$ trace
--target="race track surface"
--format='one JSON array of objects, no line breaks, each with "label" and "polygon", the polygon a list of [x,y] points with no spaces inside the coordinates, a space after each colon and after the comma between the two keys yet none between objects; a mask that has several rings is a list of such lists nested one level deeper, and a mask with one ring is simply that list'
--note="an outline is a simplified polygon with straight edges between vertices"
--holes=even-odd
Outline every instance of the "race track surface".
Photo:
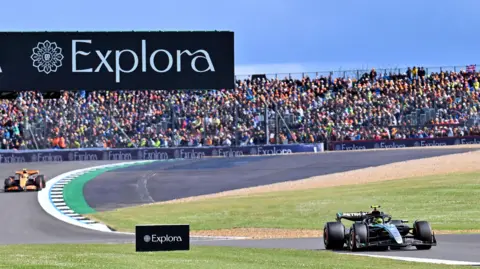
[{"label": "race track surface", "polygon": [[[480,235],[437,235],[438,245],[430,250],[422,251],[418,251],[413,247],[401,250],[392,250],[380,252],[369,251],[357,252],[363,254],[404,257],[422,258],[448,260],[474,262],[480,262],[480,256],[477,254],[480,253]],[[302,238],[300,239],[273,239],[251,240],[225,240],[215,241],[195,242],[196,245],[221,246],[230,246],[254,248],[273,248],[286,249],[315,250],[325,251],[322,238]],[[338,251],[336,252],[351,253],[348,251]]]},{"label": "race track surface", "polygon": [[[3,193],[3,189],[0,195],[0,221],[1,225],[0,234],[0,244],[28,244],[51,243],[62,243],[105,242],[105,240],[116,242],[130,241],[131,237],[105,233],[79,228],[60,221],[47,214],[39,205],[36,192],[12,193]],[[0,169],[1,183],[3,188],[3,180],[10,175],[14,174],[15,170],[19,170],[23,168],[32,169],[38,169],[41,173],[45,175],[47,180],[57,175],[70,171],[114,162],[68,162],[41,164],[37,163],[27,164],[1,164]]]},{"label": "race track surface", "polygon": [[[177,164],[168,163],[152,166],[148,169],[132,168],[122,171],[118,170],[92,181],[85,190],[90,197],[99,191],[92,189],[96,186],[104,191],[121,190],[118,196],[127,195],[127,202],[119,201],[117,206],[113,195],[103,201],[97,198],[99,208],[111,208],[148,202],[138,198],[138,193],[128,191],[142,178],[151,178],[144,185],[156,201],[210,193],[242,187],[253,186],[298,179],[315,175],[332,173],[402,161],[472,151],[468,149],[426,149],[424,150],[412,150],[336,153],[296,156],[270,157],[248,157],[236,159],[214,159],[182,162]],[[0,244],[85,243],[133,243],[133,236],[93,231],[63,223],[44,212],[37,202],[37,193],[0,193],[0,222],[2,226],[0,233]],[[459,261],[480,262],[480,235],[437,235],[438,246],[428,251],[407,250],[379,252],[368,252],[368,254],[455,260]],[[303,238],[298,239],[232,240],[209,240],[193,239],[192,245],[202,245],[271,248],[288,248],[312,250],[324,250],[322,238]],[[65,162],[64,163],[34,164],[0,164],[0,175],[4,178],[21,168],[38,169],[49,178],[68,171],[115,162],[85,162],[81,163]],[[130,184],[130,188],[120,188],[121,184]],[[112,186],[112,180],[116,180]]]},{"label": "race track surface", "polygon": [[381,165],[397,162],[471,151],[472,149],[412,149],[406,150],[369,151],[359,152],[330,152],[326,154],[293,155],[261,157],[215,158],[174,162],[158,162],[141,166],[115,170],[103,174],[86,184],[84,190],[84,196],[89,205],[97,211],[102,211],[148,203],[164,201],[194,196],[216,193],[240,188],[251,187],[306,178],[319,175],[323,175]]}]

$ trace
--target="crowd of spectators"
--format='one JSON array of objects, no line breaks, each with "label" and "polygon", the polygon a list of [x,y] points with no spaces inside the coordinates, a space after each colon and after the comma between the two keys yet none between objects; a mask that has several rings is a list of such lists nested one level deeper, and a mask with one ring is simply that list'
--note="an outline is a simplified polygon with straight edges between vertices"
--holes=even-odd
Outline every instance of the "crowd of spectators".
[{"label": "crowd of spectators", "polygon": [[[271,79],[239,80],[235,89],[203,91],[130,91],[64,92],[59,99],[44,99],[39,92],[22,92],[16,100],[0,100],[2,119],[0,126],[1,144],[2,149],[105,147],[158,147],[263,144],[268,139],[270,143],[308,143],[324,141],[382,139],[421,138],[445,136],[480,135],[478,127],[465,125],[466,121],[479,114],[480,73],[470,69],[459,72],[443,72],[427,74],[424,69],[413,67],[403,74],[386,74],[373,69],[359,78],[335,78],[331,76],[299,79]],[[418,110],[426,109],[434,109],[435,114],[431,121],[420,125],[410,115]],[[265,118],[269,119],[269,138],[265,132]],[[273,124],[277,114],[280,124]]]}]

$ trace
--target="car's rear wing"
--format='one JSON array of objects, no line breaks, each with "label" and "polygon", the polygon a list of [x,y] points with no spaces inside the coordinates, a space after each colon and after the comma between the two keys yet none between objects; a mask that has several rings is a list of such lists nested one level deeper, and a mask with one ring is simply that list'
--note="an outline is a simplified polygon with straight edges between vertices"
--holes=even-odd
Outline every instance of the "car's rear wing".
[{"label": "car's rear wing", "polygon": [[363,220],[368,213],[369,212],[348,212],[342,213],[344,212],[338,212],[336,215],[337,222],[338,221],[342,220],[340,219],[345,219],[351,221],[359,221]]},{"label": "car's rear wing", "polygon": [[[38,173],[41,171],[37,170],[27,170],[28,175],[40,174]],[[23,171],[16,171],[15,174],[19,174],[20,175],[24,173]]]}]

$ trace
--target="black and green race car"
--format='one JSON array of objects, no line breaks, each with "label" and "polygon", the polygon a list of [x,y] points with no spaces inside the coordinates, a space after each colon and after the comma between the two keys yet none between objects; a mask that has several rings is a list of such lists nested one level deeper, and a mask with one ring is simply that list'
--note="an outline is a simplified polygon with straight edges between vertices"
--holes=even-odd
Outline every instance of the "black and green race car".
[{"label": "black and green race car", "polygon": [[[323,238],[325,248],[338,250],[346,248],[352,251],[372,249],[379,250],[398,249],[405,247],[414,246],[419,250],[428,250],[437,245],[435,235],[427,221],[415,221],[411,227],[408,225],[406,220],[392,220],[392,216],[379,211],[380,206],[372,206],[372,212],[336,213],[336,222],[327,222],[324,227]],[[341,221],[343,219],[348,220],[353,222],[350,228],[346,228]]]}]

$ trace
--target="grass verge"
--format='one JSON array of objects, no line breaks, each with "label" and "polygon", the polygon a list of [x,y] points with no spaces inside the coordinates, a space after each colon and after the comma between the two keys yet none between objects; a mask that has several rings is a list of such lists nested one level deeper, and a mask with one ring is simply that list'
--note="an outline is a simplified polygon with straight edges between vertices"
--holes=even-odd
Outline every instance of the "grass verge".
[{"label": "grass verge", "polygon": [[328,221],[333,220],[336,212],[368,210],[371,204],[380,204],[385,211],[392,214],[394,218],[408,219],[412,221],[416,219],[428,220],[435,230],[459,231],[480,229],[480,209],[477,205],[480,188],[480,173],[455,174],[404,179],[399,180],[307,190],[278,192],[236,197],[227,197],[177,204],[154,204],[120,209],[107,212],[99,212],[88,216],[108,224],[121,231],[133,231],[136,224],[155,223],[189,223],[192,230],[208,230],[242,228],[320,229]]},{"label": "grass verge", "polygon": [[[340,255],[325,251],[312,251],[265,249],[256,249],[225,247],[204,247],[194,246],[189,252],[167,252],[135,253],[133,244],[108,245],[88,244],[80,245],[25,245],[0,246],[1,261],[0,268],[31,268],[46,269],[56,268],[115,269],[154,268],[185,269],[192,268],[197,269],[206,268],[210,269],[221,268],[249,269],[306,268],[322,268],[327,269],[332,268],[361,269],[366,268],[429,269],[433,266],[429,264],[398,261],[387,259],[373,259],[365,257],[346,255]],[[434,265],[437,269],[460,268],[460,266]]]}]

